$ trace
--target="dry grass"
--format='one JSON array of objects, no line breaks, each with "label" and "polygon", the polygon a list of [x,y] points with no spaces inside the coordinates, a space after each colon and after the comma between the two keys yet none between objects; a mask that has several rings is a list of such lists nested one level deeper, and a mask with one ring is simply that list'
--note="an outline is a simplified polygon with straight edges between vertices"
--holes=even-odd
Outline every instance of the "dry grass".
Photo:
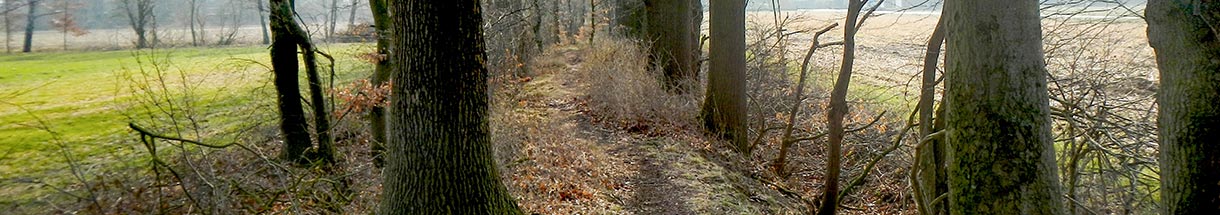
[{"label": "dry grass", "polygon": [[630,41],[602,38],[591,48],[582,49],[581,53],[572,53],[578,65],[570,69],[582,85],[576,86],[587,93],[590,109],[599,120],[606,121],[620,128],[634,132],[653,132],[670,133],[680,130],[691,130],[696,127],[695,118],[701,99],[701,92],[677,95],[668,92],[661,86],[659,71],[648,69],[648,58],[644,49]]}]

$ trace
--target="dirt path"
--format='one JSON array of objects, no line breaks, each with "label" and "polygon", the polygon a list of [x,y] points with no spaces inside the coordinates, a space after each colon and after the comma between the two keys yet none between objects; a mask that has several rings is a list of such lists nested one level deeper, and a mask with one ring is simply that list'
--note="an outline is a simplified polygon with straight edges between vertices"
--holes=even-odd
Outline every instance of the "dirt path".
[{"label": "dirt path", "polygon": [[497,144],[504,144],[515,151],[514,159],[508,162],[504,176],[511,192],[519,198],[519,202],[528,213],[547,214],[788,214],[803,211],[801,204],[766,187],[737,171],[723,166],[724,162],[707,153],[715,153],[697,146],[706,143],[688,138],[660,137],[633,133],[599,123],[587,107],[587,99],[577,78],[572,75],[579,66],[580,58],[571,51],[557,54],[556,59],[535,65],[538,73],[525,84],[519,101],[520,107],[504,114],[510,126],[498,132]]}]

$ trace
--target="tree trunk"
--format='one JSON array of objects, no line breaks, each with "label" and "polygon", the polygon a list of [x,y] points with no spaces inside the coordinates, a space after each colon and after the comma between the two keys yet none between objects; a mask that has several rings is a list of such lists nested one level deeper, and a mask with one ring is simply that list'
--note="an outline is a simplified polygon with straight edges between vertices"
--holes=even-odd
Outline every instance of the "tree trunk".
[{"label": "tree trunk", "polygon": [[359,8],[359,0],[351,0],[352,3],[349,6],[349,18],[347,28],[348,26],[349,30],[356,25],[355,21],[357,16],[357,12]]},{"label": "tree trunk", "polygon": [[301,101],[303,96],[300,94],[298,77],[299,69],[299,62],[297,56],[297,46],[300,42],[293,32],[291,26],[295,25],[292,9],[293,2],[289,0],[270,0],[270,11],[271,31],[273,39],[271,47],[271,63],[274,70],[274,84],[278,94],[278,104],[281,119],[280,126],[284,139],[284,147],[281,153],[281,158],[294,161],[302,161],[308,148],[312,146],[307,128],[307,124]]},{"label": "tree trunk", "polygon": [[614,29],[619,35],[634,39],[642,39],[644,34],[647,15],[643,0],[616,0],[616,4],[614,10]]},{"label": "tree trunk", "polygon": [[270,44],[270,34],[268,29],[267,20],[266,22],[267,17],[264,11],[268,9],[264,5],[264,0],[255,0],[257,6],[259,23],[262,31],[262,44],[267,45],[265,44]]},{"label": "tree trunk", "polygon": [[701,72],[703,57],[702,49],[703,45],[701,39],[702,35],[703,13],[703,6],[701,0],[691,0],[691,28],[690,37],[692,49],[691,50],[691,71],[696,72],[695,79],[699,78],[698,73]]},{"label": "tree trunk", "polygon": [[845,132],[844,119],[848,112],[849,107],[846,100],[854,65],[856,43],[855,36],[858,30],[858,19],[864,3],[860,0],[849,0],[848,12],[844,22],[844,51],[839,73],[831,94],[827,118],[828,130],[828,146],[825,185],[823,189],[822,201],[818,211],[818,215],[832,215],[837,213],[839,187],[839,181],[841,170],[841,148]]},{"label": "tree trunk", "polygon": [[317,63],[317,50],[313,47],[312,42],[305,31],[294,23],[294,30],[299,39],[298,41],[306,68],[306,72],[314,117],[314,126],[318,144],[318,155],[321,160],[325,162],[329,162],[334,161],[336,152],[334,146],[334,140],[331,134],[330,116],[330,112],[327,107],[328,103],[325,99]]},{"label": "tree trunk", "polygon": [[692,26],[690,12],[691,2],[684,0],[645,0],[645,8],[647,12],[648,32],[650,39],[653,43],[650,50],[652,62],[663,70],[663,82],[667,90],[676,93],[683,94],[690,91],[695,85],[694,81],[697,76],[697,72],[692,70],[693,61],[690,52],[693,47],[689,38]]},{"label": "tree trunk", "polygon": [[338,19],[337,17],[339,13],[338,4],[339,0],[331,0],[331,4],[329,9],[329,13],[327,17],[327,22],[328,28],[326,32],[327,41],[334,41],[336,30],[337,23]]},{"label": "tree trunk", "polygon": [[29,0],[26,5],[28,9],[26,14],[27,20],[24,33],[23,47],[22,52],[27,53],[32,51],[32,44],[34,29],[35,31],[36,21],[39,16],[36,14],[38,5],[40,1],[38,0]]},{"label": "tree trunk", "polygon": [[949,17],[946,28],[950,35],[947,39],[947,123],[946,134],[950,214],[1064,214],[1064,205],[1055,163],[1050,121],[1049,98],[1037,0],[976,0],[972,1],[949,1],[944,5]]},{"label": "tree trunk", "polygon": [[947,17],[941,16],[927,44],[923,63],[921,92],[919,100],[919,139],[917,143],[922,147],[919,151],[918,166],[919,171],[918,178],[918,186],[920,186],[921,198],[924,202],[919,202],[920,211],[930,214],[942,214],[947,213],[946,204],[932,204],[937,197],[948,192],[945,176],[944,161],[944,142],[939,140],[932,140],[925,143],[923,139],[928,138],[936,131],[933,126],[935,106],[935,96],[937,84],[937,72],[941,51],[946,35],[944,25]]},{"label": "tree trunk", "polygon": [[390,65],[396,83],[393,87],[389,115],[389,133],[381,214],[521,214],[513,198],[501,182],[491,147],[488,119],[488,72],[486,68],[480,4],[479,0],[461,0],[442,3],[422,1],[397,1],[390,5],[391,16]]},{"label": "tree trunk", "polygon": [[192,46],[199,46],[201,41],[200,41],[202,36],[200,34],[199,29],[197,29],[198,18],[197,14],[199,5],[197,4],[197,0],[188,1],[189,6],[188,21],[190,32],[191,32]]},{"label": "tree trunk", "polygon": [[1220,98],[1220,20],[1220,2],[1214,1],[1150,0],[1147,7],[1148,37],[1151,45],[1155,50],[1161,82],[1158,98],[1159,107],[1158,128],[1159,135],[1162,214],[1220,214],[1220,143],[1220,106],[1216,105]]},{"label": "tree trunk", "polygon": [[12,1],[7,1],[7,0],[3,2],[3,9],[4,13],[0,14],[3,15],[4,22],[4,26],[5,40],[4,39],[5,47],[5,53],[11,53],[12,49],[11,45],[12,37],[12,21],[10,14],[12,11],[16,10],[15,6],[16,4]]},{"label": "tree trunk", "polygon": [[707,93],[701,116],[704,121],[704,125],[710,132],[730,141],[737,151],[748,155],[750,151],[747,139],[748,132],[746,124],[747,109],[746,105],[745,44],[745,0],[719,0],[711,3],[709,12],[711,21],[710,32],[709,64]]},{"label": "tree trunk", "polygon": [[[136,35],[136,48],[141,49],[150,47],[147,35],[149,24],[155,24],[155,20],[153,18],[153,11],[155,7],[153,0],[122,0],[121,2],[124,12],[128,19],[128,23]],[[154,33],[154,41],[155,39],[155,31]]]},{"label": "tree trunk", "polygon": [[[389,82],[392,75],[390,68],[387,64],[388,61],[384,58],[388,54],[387,49],[390,32],[387,30],[390,25],[386,0],[368,0],[374,21],[374,28],[377,32],[377,54],[380,56],[375,63],[374,73],[371,78],[372,86],[377,87],[381,86]],[[386,128],[385,107],[379,104],[372,107],[369,115],[371,133],[373,137],[373,141],[371,144],[371,152],[374,159],[374,166],[381,167],[384,163],[384,145],[386,142]]]}]

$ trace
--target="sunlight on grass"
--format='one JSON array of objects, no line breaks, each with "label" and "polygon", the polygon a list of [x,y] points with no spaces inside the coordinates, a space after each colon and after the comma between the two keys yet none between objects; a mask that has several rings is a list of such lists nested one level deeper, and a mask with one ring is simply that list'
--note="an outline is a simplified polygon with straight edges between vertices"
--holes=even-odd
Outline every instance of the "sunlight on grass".
[{"label": "sunlight on grass", "polygon": [[[191,48],[138,51],[75,52],[0,55],[0,119],[0,197],[0,202],[39,198],[48,190],[30,190],[34,185],[23,185],[16,182],[60,183],[70,177],[64,153],[69,153],[91,167],[104,169],[117,165],[142,165],[147,160],[136,136],[129,131],[126,124],[132,121],[166,123],[162,127],[175,124],[196,129],[203,133],[177,132],[190,139],[209,137],[204,141],[234,141],[237,132],[255,126],[266,126],[274,122],[274,89],[270,84],[272,75],[265,66],[268,61],[267,49],[262,46],[224,48]],[[367,76],[371,66],[354,58],[355,54],[370,49],[367,44],[336,45],[324,50],[336,58],[336,85]],[[197,121],[160,122],[157,116],[184,110],[191,111]],[[150,104],[157,99],[178,101],[182,107],[172,110]],[[134,90],[139,82],[144,82],[156,90],[141,93]],[[100,160],[100,154],[132,158],[121,160]]]}]

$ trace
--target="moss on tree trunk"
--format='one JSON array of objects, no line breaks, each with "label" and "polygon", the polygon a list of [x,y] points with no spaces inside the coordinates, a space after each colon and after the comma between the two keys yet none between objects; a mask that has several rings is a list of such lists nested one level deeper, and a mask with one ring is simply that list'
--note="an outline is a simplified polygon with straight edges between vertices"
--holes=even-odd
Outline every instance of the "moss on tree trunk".
[{"label": "moss on tree trunk", "polygon": [[1155,50],[1161,81],[1158,97],[1159,108],[1158,125],[1159,134],[1162,214],[1220,214],[1220,104],[1220,49],[1220,25],[1220,1],[1150,0],[1147,7],[1148,37],[1151,45]]},{"label": "moss on tree trunk", "polygon": [[947,127],[946,131],[950,214],[1064,214],[1064,206],[1056,169],[1051,133],[1049,100],[1037,0],[976,0],[972,1],[950,1],[945,4],[948,17],[947,78]]}]

